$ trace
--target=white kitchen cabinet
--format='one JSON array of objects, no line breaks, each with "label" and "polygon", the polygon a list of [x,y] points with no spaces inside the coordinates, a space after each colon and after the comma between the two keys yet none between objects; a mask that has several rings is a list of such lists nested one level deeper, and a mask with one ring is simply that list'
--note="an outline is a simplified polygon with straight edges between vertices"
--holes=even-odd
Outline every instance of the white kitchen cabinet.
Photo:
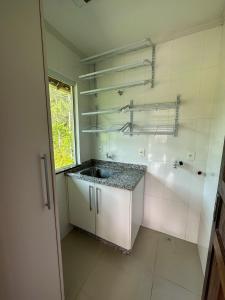
[{"label": "white kitchen cabinet", "polygon": [[[133,191],[126,190],[89,182],[84,180],[78,179],[74,176],[68,176],[69,213],[71,225],[72,224],[92,233],[101,238],[125,249],[130,250],[132,247],[143,219],[143,203],[144,181],[144,176]],[[93,188],[93,193],[89,192],[91,185]],[[92,210],[90,210],[90,203],[92,203]]]},{"label": "white kitchen cabinet", "polygon": [[82,229],[83,229],[91,233],[95,234],[95,211],[94,188],[94,184],[90,183],[90,182],[78,179],[73,176],[68,177],[68,185],[69,207],[69,217],[70,223],[75,225]]}]

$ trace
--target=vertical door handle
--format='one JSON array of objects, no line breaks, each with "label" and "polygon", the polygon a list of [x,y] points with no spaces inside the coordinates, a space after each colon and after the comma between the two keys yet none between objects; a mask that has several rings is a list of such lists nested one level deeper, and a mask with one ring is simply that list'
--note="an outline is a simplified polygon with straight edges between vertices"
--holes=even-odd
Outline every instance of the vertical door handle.
[{"label": "vertical door handle", "polygon": [[44,154],[40,156],[41,160],[42,176],[42,182],[44,198],[44,205],[48,207],[49,211],[51,209],[50,194],[49,184],[48,171],[48,163],[47,156],[48,155]]},{"label": "vertical door handle", "polygon": [[99,192],[101,191],[100,188],[96,188],[96,204],[97,214],[99,214]]},{"label": "vertical door handle", "polygon": [[89,208],[91,212],[92,210],[92,200],[93,186],[89,186]]}]

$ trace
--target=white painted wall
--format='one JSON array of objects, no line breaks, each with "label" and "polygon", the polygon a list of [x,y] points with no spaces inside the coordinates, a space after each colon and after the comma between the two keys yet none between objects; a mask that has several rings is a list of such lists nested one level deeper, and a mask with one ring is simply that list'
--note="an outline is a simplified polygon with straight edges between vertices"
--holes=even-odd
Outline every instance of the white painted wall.
[{"label": "white painted wall", "polygon": [[67,184],[66,175],[65,177],[64,173],[61,173],[56,175],[56,194],[58,203],[59,219],[60,227],[60,231],[61,239],[65,237],[72,229],[72,225],[69,223],[68,206],[68,197]]},{"label": "white painted wall", "polygon": [[[66,45],[61,42],[57,37],[50,32],[46,31],[47,60],[49,69],[57,74],[57,73],[63,77],[67,78],[72,81],[77,83],[78,91],[89,88],[87,82],[83,81],[78,81],[78,75],[88,72],[88,67],[84,65],[80,64],[80,57]],[[90,140],[86,135],[80,134],[80,161],[84,161],[90,158]],[[83,112],[88,110],[89,105],[89,101],[88,97],[84,96],[78,96],[79,109],[79,113]],[[86,126],[88,124],[88,119],[80,118],[79,123],[80,127]]]},{"label": "white painted wall", "polygon": [[199,239],[198,241],[199,251],[203,269],[205,272],[210,235],[211,228],[212,224],[213,214],[216,196],[222,153],[224,139],[225,133],[225,83],[224,85],[225,77],[225,25],[223,26],[222,35],[221,60],[220,63],[221,66],[219,79],[217,87],[218,90],[216,100],[214,104],[213,116],[212,121],[209,144],[209,151],[206,171],[207,175],[205,181],[202,205],[201,210],[201,215],[199,233]]},{"label": "white painted wall", "polygon": [[[80,111],[89,111],[89,102],[101,108],[127,104],[132,98],[136,103],[149,103],[175,100],[177,94],[181,94],[182,100],[180,115],[180,128],[178,137],[143,136],[135,137],[126,137],[119,134],[81,135],[81,161],[94,157],[101,159],[106,159],[105,154],[109,152],[113,153],[116,161],[143,163],[148,165],[148,171],[146,177],[144,226],[170,234],[197,243],[201,204],[202,201],[201,222],[199,240],[199,247],[203,265],[205,264],[210,229],[213,201],[217,184],[217,176],[208,176],[213,172],[218,175],[221,146],[221,138],[213,135],[214,129],[209,129],[218,126],[215,118],[222,109],[213,111],[218,105],[214,105],[216,98],[217,85],[219,77],[219,60],[221,36],[221,27],[217,27],[168,42],[157,46],[156,57],[156,85],[154,89],[147,87],[139,87],[127,90],[121,98],[115,93],[106,93],[98,96],[97,100],[86,97],[79,97]],[[47,32],[47,47],[49,68],[54,71],[72,80],[77,80],[77,76],[88,71],[86,67],[79,65],[79,56],[64,44],[51,33]],[[68,218],[66,187],[65,176],[59,173],[56,177],[56,184],[60,216],[61,236],[64,237],[70,229]],[[98,86],[130,81],[149,77],[149,69],[140,69],[135,71],[129,71],[102,78],[98,82]],[[143,58],[150,58],[152,52],[149,49],[119,57],[98,65],[99,69],[109,66],[138,61]],[[122,123],[129,116],[107,115],[99,119],[101,124]],[[139,124],[147,124],[150,116],[145,113],[135,114],[135,121]],[[181,169],[173,169],[172,165],[175,159],[185,160],[185,167]],[[218,162],[216,166],[212,164],[212,159],[207,162],[209,138],[210,142],[209,158],[213,157]],[[195,161],[188,161],[186,155],[190,152],[195,152]],[[138,157],[138,151],[141,147],[147,151],[144,158]],[[207,171],[207,177],[200,177],[195,174],[197,170]],[[81,127],[88,125],[88,118],[81,118]],[[88,86],[78,82],[80,90],[88,89]],[[223,95],[221,91],[220,97],[222,106]],[[219,147],[215,146],[215,140],[219,142]],[[93,153],[89,154],[92,146]],[[202,200],[203,190],[205,195]],[[217,153],[215,149],[220,149]]]},{"label": "white painted wall", "polygon": [[[156,84],[154,90],[148,86],[129,89],[121,97],[115,92],[104,93],[91,100],[101,108],[108,108],[128,104],[132,98],[136,104],[147,103],[175,101],[177,94],[181,94],[182,98],[180,113],[180,126],[178,137],[157,136],[123,136],[117,133],[93,135],[92,139],[95,146],[93,157],[106,160],[106,152],[113,153],[115,161],[132,162],[147,164],[148,170],[146,177],[144,226],[193,242],[197,244],[201,202],[204,184],[204,176],[197,176],[196,171],[201,170],[205,173],[208,153],[208,144],[210,133],[210,127],[218,80],[220,44],[221,40],[221,26],[212,29],[189,35],[157,46],[156,53]],[[149,78],[149,69],[145,68],[131,71],[123,72],[98,79],[98,87],[135,80]],[[135,62],[145,58],[151,58],[151,52],[148,48],[137,52],[117,57],[98,65],[98,69],[125,63]],[[100,124],[105,125],[121,123],[128,121],[128,115],[118,114],[99,117]],[[139,124],[149,124],[155,118],[148,113],[136,113],[134,119]],[[172,165],[175,159],[182,159],[186,165],[181,169],[174,169]],[[186,157],[189,152],[195,153],[195,161],[189,161]],[[138,152],[143,147],[147,153],[144,158],[139,157]],[[165,119],[170,119],[168,114]]]},{"label": "white painted wall", "polygon": [[[47,28],[46,33],[46,42],[47,58],[48,68],[55,73],[64,79],[64,77],[74,82],[77,82],[77,86],[78,90],[82,90],[87,88],[87,83],[78,82],[78,75],[85,73],[88,71],[87,67],[79,63],[80,58],[69,46],[64,43],[51,32]],[[56,193],[58,202],[61,237],[62,239],[71,229],[68,219],[68,207],[67,190],[65,177],[63,173],[56,175]],[[90,139],[85,135],[79,132],[77,133],[80,134],[80,138],[78,138],[78,146],[80,149],[80,157],[77,158],[81,161],[84,161],[90,159]],[[79,101],[78,105],[79,109],[79,113],[88,110],[89,100],[88,98],[83,96],[79,96]],[[87,118],[79,119],[79,116],[76,117],[78,118],[77,122],[80,126],[80,128],[89,124]]]}]

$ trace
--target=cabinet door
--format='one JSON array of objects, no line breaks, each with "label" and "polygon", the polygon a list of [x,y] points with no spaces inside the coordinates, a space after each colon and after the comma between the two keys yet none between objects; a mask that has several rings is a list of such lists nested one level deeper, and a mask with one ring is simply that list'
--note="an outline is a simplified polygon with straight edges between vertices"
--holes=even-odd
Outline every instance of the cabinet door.
[{"label": "cabinet door", "polygon": [[[55,203],[53,195],[53,174],[50,161],[50,148],[47,109],[48,104],[47,87],[44,77],[43,50],[40,16],[40,4],[38,0],[22,0],[18,1],[2,0],[0,13],[1,47],[0,63],[1,67],[1,87],[0,130],[1,143],[0,156],[1,163],[0,200],[0,300],[58,300],[62,299],[60,283],[60,271],[59,266],[60,254],[59,240],[55,211]],[[40,154],[45,154],[46,173],[44,173],[44,159],[42,159],[42,170],[41,165]],[[43,173],[44,194],[42,188],[41,169]],[[50,206],[45,206],[48,198]]]},{"label": "cabinet door", "polygon": [[71,224],[72,224],[91,233],[95,234],[95,212],[94,189],[94,185],[89,182],[75,178],[74,176],[68,176],[68,185],[69,207],[69,217]]},{"label": "cabinet door", "polygon": [[124,190],[97,184],[95,186],[96,198],[96,235],[106,240],[122,247],[129,250],[131,247],[131,232],[130,228],[131,204],[131,194],[128,190]]}]

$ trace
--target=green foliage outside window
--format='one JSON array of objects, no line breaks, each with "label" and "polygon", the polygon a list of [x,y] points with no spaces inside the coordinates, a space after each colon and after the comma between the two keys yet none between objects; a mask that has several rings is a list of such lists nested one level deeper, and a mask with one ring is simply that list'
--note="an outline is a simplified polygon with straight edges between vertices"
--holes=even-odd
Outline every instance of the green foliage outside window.
[{"label": "green foliage outside window", "polygon": [[52,127],[53,143],[54,151],[55,169],[61,169],[75,164],[74,134],[74,129],[73,96],[71,90],[67,90],[64,88],[58,88],[54,83],[49,83],[50,101],[51,113]]}]

